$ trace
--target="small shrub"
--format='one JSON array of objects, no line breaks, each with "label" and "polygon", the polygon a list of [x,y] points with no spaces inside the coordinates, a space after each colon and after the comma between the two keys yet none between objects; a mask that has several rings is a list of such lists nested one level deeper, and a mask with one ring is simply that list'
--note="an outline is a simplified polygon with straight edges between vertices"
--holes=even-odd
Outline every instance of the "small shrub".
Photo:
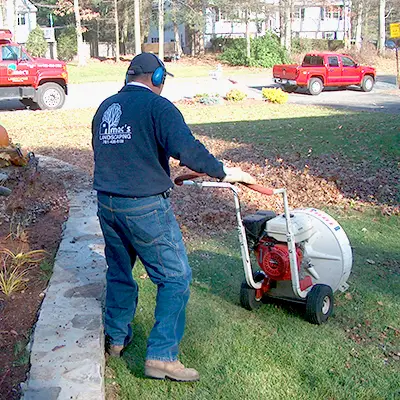
[{"label": "small shrub", "polygon": [[267,99],[270,103],[285,104],[288,100],[288,94],[283,91],[279,87],[278,89],[274,88],[263,88],[262,90],[262,94],[263,98]]},{"label": "small shrub", "polygon": [[232,89],[225,95],[226,100],[231,101],[237,102],[246,99],[247,95],[247,94],[243,92],[238,89]]},{"label": "small shrub", "polygon": [[60,35],[57,40],[57,46],[58,58],[65,61],[70,61],[76,56],[77,52],[77,43],[76,32],[75,28],[71,27],[64,30]]},{"label": "small shrub", "polygon": [[224,52],[219,57],[219,59],[233,65],[245,65],[255,67],[271,68],[276,64],[288,63],[290,61],[285,48],[280,45],[279,38],[275,35],[267,32],[264,36],[251,39],[250,44],[250,60],[246,56],[246,40],[243,38],[234,39],[226,44]]},{"label": "small shrub", "polygon": [[48,47],[47,43],[45,39],[43,30],[38,26],[30,32],[27,40],[26,47],[29,53],[34,57],[42,57],[44,56],[46,52]]}]

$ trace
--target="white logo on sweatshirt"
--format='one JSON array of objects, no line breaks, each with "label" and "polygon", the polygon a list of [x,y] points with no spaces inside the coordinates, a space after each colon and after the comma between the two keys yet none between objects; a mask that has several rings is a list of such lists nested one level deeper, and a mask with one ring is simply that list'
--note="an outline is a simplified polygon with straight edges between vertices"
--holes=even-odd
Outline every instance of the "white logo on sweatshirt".
[{"label": "white logo on sweatshirt", "polygon": [[114,103],[110,106],[109,106],[103,114],[99,132],[99,137],[100,141],[104,144],[121,144],[125,142],[125,140],[130,140],[131,138],[132,129],[130,125],[125,124],[122,126],[118,126],[122,113],[121,107],[119,103]]}]

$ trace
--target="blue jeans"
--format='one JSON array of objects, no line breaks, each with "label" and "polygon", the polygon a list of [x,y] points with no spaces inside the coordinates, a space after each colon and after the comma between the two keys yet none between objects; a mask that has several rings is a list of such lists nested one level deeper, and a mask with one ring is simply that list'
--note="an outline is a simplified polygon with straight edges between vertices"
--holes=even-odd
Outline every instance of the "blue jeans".
[{"label": "blue jeans", "polygon": [[159,195],[142,198],[129,198],[113,196],[98,192],[98,214],[105,242],[105,254],[108,267],[106,278],[107,282],[105,318],[105,332],[112,345],[124,345],[132,333],[130,324],[135,314],[138,298],[138,286],[131,273],[137,257],[141,260],[152,282],[158,286],[155,313],[155,323],[148,339],[146,359],[169,361],[178,360],[178,347],[184,333],[186,305],[190,295],[189,286],[192,275],[179,226],[175,218],[169,199]]}]

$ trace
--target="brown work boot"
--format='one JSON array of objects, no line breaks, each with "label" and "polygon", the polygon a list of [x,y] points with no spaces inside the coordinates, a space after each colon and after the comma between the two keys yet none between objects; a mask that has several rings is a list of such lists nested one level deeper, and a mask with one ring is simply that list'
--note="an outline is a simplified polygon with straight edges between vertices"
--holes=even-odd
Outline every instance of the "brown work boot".
[{"label": "brown work boot", "polygon": [[156,360],[146,360],[145,365],[145,375],[150,378],[159,379],[163,379],[168,378],[175,381],[186,382],[199,381],[199,374],[196,370],[191,368],[187,368],[181,363],[179,361],[167,362]]},{"label": "brown work boot", "polygon": [[123,349],[124,351],[124,346],[122,345],[109,345],[106,351],[109,356],[114,357],[121,357],[122,353]]},{"label": "brown work boot", "polygon": [[128,337],[128,336],[125,338],[124,345],[115,345],[111,344],[109,336],[106,336],[105,341],[105,349],[107,354],[111,357],[121,357],[126,348],[127,348],[132,341],[134,337]]}]

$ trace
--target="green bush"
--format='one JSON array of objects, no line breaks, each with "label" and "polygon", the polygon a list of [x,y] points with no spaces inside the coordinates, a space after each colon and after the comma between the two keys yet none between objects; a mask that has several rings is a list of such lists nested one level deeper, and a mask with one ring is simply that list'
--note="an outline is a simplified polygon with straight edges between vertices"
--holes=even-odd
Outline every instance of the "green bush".
[{"label": "green bush", "polygon": [[226,43],[226,49],[220,57],[221,60],[233,65],[246,65],[256,67],[272,68],[276,64],[280,64],[289,62],[289,58],[285,49],[285,48],[280,45],[279,39],[275,34],[266,33],[264,36],[251,39],[250,46],[250,59],[247,59],[246,54],[246,39],[243,38],[233,39],[231,43]]},{"label": "green bush", "polygon": [[288,100],[288,94],[284,92],[279,88],[278,89],[274,88],[263,88],[262,90],[262,94],[263,98],[267,99],[270,103],[285,104]]},{"label": "green bush", "polygon": [[43,57],[46,53],[48,47],[47,43],[45,39],[43,30],[38,26],[36,26],[36,28],[32,30],[29,34],[26,45],[26,48],[30,54],[34,57]]},{"label": "green bush", "polygon": [[65,61],[71,61],[77,53],[77,44],[76,31],[74,27],[69,27],[64,30],[60,35],[57,40],[57,46],[58,58]]},{"label": "green bush", "polygon": [[226,100],[236,102],[241,101],[247,98],[247,94],[243,92],[238,89],[232,89],[225,95]]}]

